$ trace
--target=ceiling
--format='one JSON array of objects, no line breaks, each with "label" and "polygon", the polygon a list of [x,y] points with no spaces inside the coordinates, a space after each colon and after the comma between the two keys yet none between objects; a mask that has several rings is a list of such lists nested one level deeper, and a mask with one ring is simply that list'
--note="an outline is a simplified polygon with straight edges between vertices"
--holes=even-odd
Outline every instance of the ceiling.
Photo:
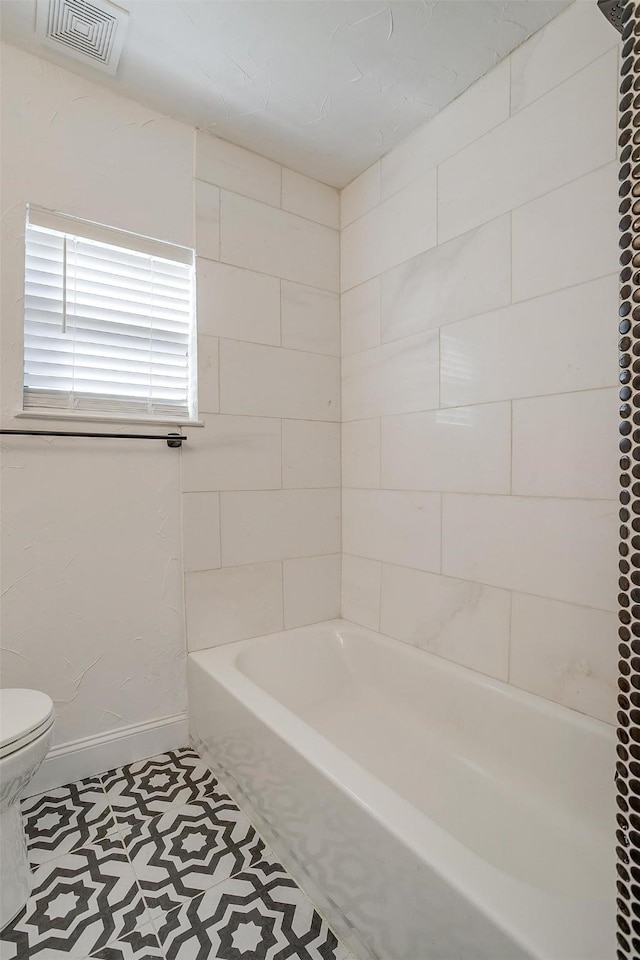
[{"label": "ceiling", "polygon": [[302,0],[121,0],[131,14],[120,65],[114,77],[42,47],[35,34],[36,0],[0,0],[2,39],[104,84],[125,95],[337,187],[344,186],[442,108],[569,4],[566,0]]}]

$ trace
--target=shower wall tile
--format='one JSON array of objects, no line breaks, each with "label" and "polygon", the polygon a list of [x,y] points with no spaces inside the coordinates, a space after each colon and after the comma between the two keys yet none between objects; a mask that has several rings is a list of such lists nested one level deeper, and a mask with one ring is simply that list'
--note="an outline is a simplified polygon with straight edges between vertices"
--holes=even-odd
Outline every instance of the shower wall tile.
[{"label": "shower wall tile", "polygon": [[617,548],[617,502],[570,499],[548,499],[528,497],[504,497],[444,494],[442,517],[442,572],[446,575],[606,610],[616,610],[616,570],[614,560]]},{"label": "shower wall tile", "polygon": [[513,300],[523,300],[609,274],[615,274],[618,268],[617,254],[619,233],[618,224],[618,171],[616,163],[611,163],[524,206],[513,212]]},{"label": "shower wall tile", "polygon": [[432,249],[381,275],[381,335],[384,342],[415,334],[508,304],[511,297],[511,223],[507,215],[453,240]]},{"label": "shower wall tile", "polygon": [[611,334],[611,310],[617,301],[617,279],[611,276],[526,301],[442,328],[440,335],[441,400],[443,405],[463,405],[604,387],[615,384],[617,373],[616,339]]},{"label": "shower wall tile", "polygon": [[338,421],[340,417],[340,362],[338,358],[229,340],[220,340],[220,408],[223,413],[245,414],[271,417]]},{"label": "shower wall tile", "polygon": [[284,624],[286,629],[340,617],[340,554],[335,555],[284,560],[283,568]]},{"label": "shower wall tile", "polygon": [[344,293],[340,298],[341,314],[342,355],[359,352],[381,344],[381,279],[376,277]]},{"label": "shower wall tile", "polygon": [[379,204],[381,197],[381,181],[380,160],[362,173],[341,192],[340,201],[341,227],[343,228]]},{"label": "shower wall tile", "polygon": [[380,631],[427,651],[506,681],[508,672],[511,596],[510,591],[385,563],[382,566]]},{"label": "shower wall tile", "polygon": [[438,406],[438,334],[436,330],[421,335],[392,342],[370,350],[345,356],[342,362],[342,395],[343,415],[344,421],[430,409]]},{"label": "shower wall tile", "polygon": [[504,494],[510,493],[511,473],[511,404],[505,403],[453,408],[383,418],[381,425],[381,488]]},{"label": "shower wall tile", "polygon": [[617,443],[618,407],[619,403],[617,388],[514,401],[513,406],[513,494],[524,495],[614,500],[618,496]]},{"label": "shower wall tile", "polygon": [[281,487],[281,425],[279,420],[259,417],[227,416],[223,415],[215,416],[204,415],[204,430],[193,429],[189,434],[188,442],[183,449],[183,491],[194,491],[273,489]]},{"label": "shower wall tile", "polygon": [[380,630],[380,602],[381,562],[354,556],[343,552],[342,559],[342,616],[346,619],[374,630]]},{"label": "shower wall tile", "polygon": [[513,597],[512,633],[509,680],[514,685],[609,723],[615,723],[617,683],[617,619],[615,613],[598,610],[515,593]]},{"label": "shower wall tile", "polygon": [[354,490],[344,489],[343,494],[343,551],[349,554],[414,567],[418,569],[436,572],[440,571],[440,494],[427,492],[400,492],[384,490]]},{"label": "shower wall tile", "polygon": [[182,499],[182,530],[184,571],[188,572],[215,569],[221,566],[220,554],[219,493],[203,492],[184,493]]},{"label": "shower wall tile", "polygon": [[281,166],[276,163],[245,149],[199,130],[196,133],[196,142],[195,175],[197,179],[274,206],[279,207],[281,202]]},{"label": "shower wall tile", "polygon": [[440,241],[456,236],[509,210],[542,195],[615,159],[616,153],[616,129],[611,107],[616,98],[617,78],[617,50],[613,49],[584,69],[442,164],[438,172],[438,228]]},{"label": "shower wall tile", "polygon": [[206,413],[217,413],[219,409],[219,343],[218,338],[202,334],[198,338],[197,358],[198,368],[198,405],[199,415]]},{"label": "shower wall tile", "polygon": [[282,169],[282,208],[291,212],[336,229],[340,227],[339,193],[336,189],[287,168]]},{"label": "shower wall tile", "polygon": [[379,419],[345,422],[342,425],[342,487],[365,488],[380,488],[380,437],[381,427]]},{"label": "shower wall tile", "polygon": [[220,192],[219,188],[208,183],[196,180],[194,184],[195,199],[195,235],[196,249],[199,256],[215,260],[219,259],[220,239]]},{"label": "shower wall tile", "polygon": [[282,327],[282,346],[299,350],[336,356],[340,356],[340,321],[339,298],[336,294],[288,281],[282,281],[281,295]]},{"label": "shower wall tile", "polygon": [[340,491],[332,489],[222,492],[220,505],[222,560],[224,567],[259,562],[339,553],[340,549]]},{"label": "shower wall tile", "polygon": [[341,480],[340,457],[340,424],[331,422],[292,420],[282,420],[282,487],[287,488],[313,488],[330,487],[339,488]]},{"label": "shower wall tile", "polygon": [[197,301],[199,333],[238,340],[274,345],[280,345],[280,279],[266,275],[209,260],[198,258],[197,267]]}]

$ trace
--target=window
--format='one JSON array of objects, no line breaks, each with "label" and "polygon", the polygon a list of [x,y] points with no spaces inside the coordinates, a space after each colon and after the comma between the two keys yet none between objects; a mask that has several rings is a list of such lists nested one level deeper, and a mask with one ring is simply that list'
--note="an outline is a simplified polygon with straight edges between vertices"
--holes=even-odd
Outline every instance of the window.
[{"label": "window", "polygon": [[32,412],[72,412],[114,417],[182,420],[195,418],[195,381],[194,278],[193,251],[32,207],[28,208],[26,228],[23,409]]}]

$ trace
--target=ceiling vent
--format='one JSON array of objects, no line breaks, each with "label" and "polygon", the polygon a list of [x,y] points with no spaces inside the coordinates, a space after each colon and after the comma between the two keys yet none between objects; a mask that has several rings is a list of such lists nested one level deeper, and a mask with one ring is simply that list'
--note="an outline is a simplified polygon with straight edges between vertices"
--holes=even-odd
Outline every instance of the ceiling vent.
[{"label": "ceiling vent", "polygon": [[115,74],[121,54],[129,13],[109,0],[37,0],[37,19],[36,32],[42,43],[51,49],[110,74]]}]

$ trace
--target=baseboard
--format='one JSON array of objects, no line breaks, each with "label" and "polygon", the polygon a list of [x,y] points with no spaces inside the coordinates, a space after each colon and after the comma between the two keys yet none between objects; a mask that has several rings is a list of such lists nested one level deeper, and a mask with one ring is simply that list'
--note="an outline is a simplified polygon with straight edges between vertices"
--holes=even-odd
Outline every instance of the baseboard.
[{"label": "baseboard", "polygon": [[171,750],[188,745],[188,718],[185,713],[133,725],[98,735],[81,739],[56,746],[49,753],[25,791],[24,797],[32,796],[81,779],[103,773],[108,770]]}]

